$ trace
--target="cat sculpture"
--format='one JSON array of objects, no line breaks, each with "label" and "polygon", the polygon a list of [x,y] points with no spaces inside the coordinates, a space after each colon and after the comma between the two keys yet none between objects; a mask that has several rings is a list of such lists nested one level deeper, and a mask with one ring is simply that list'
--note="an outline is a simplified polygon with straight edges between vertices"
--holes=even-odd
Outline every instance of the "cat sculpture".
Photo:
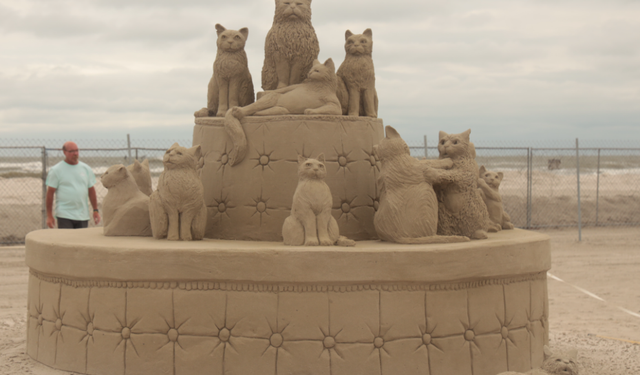
[{"label": "cat sculpture", "polygon": [[511,371],[498,374],[499,375],[579,375],[579,370],[577,358],[577,350],[573,349],[565,352],[552,353],[548,346],[544,345],[544,360],[541,368],[531,370],[525,373],[515,372]]},{"label": "cat sculpture", "polygon": [[152,192],[152,184],[150,170],[149,165],[149,161],[150,160],[146,159],[141,163],[136,159],[133,164],[126,167],[132,175],[139,188],[141,192],[148,196],[150,196]]},{"label": "cat sculpture", "polygon": [[248,60],[244,49],[248,34],[248,28],[243,28],[237,31],[225,29],[222,25],[216,23],[217,36],[217,52],[213,67],[213,75],[209,82],[207,98],[207,107],[195,112],[194,117],[218,116],[223,117],[229,108],[235,106],[245,106],[254,102],[254,89],[251,75],[248,68]]},{"label": "cat sculpture", "polygon": [[471,130],[458,134],[450,134],[440,131],[439,136],[438,150],[440,159],[450,159],[454,162],[452,169],[441,172],[447,176],[434,186],[438,197],[439,206],[438,213],[438,235],[460,235],[475,239],[487,239],[487,231],[496,232],[498,226],[490,221],[487,208],[478,191],[478,167],[475,161],[475,148],[469,138]]},{"label": "cat sculpture", "polygon": [[266,91],[256,102],[244,107],[233,107],[226,114],[224,124],[227,133],[230,137],[234,147],[229,154],[229,162],[232,166],[237,164],[244,159],[247,149],[246,136],[242,127],[241,120],[248,115],[269,116],[292,114],[301,114],[310,115],[319,114],[342,115],[341,107],[336,95],[336,84],[335,66],[332,59],[327,59],[324,64],[316,60],[306,79],[301,83],[270,91]]},{"label": "cat sculpture", "polygon": [[121,164],[110,166],[101,178],[101,182],[108,191],[103,200],[102,206],[103,214],[103,232],[105,236],[152,236],[150,220],[149,207],[150,198],[139,190],[137,183],[127,167]]},{"label": "cat sculpture", "polygon": [[480,194],[487,208],[490,220],[497,225],[497,229],[513,229],[514,227],[509,216],[504,210],[501,196],[499,192],[499,188],[500,184],[503,179],[503,173],[487,171],[485,167],[481,165],[479,172],[478,186]]},{"label": "cat sculpture", "polygon": [[346,31],[345,36],[346,41],[345,46],[346,55],[344,60],[337,71],[338,83],[338,88],[337,95],[340,101],[342,107],[343,115],[377,117],[378,103],[377,93],[375,87],[375,74],[372,56],[372,33],[371,29],[366,29],[363,33],[355,35],[349,30]]},{"label": "cat sculpture", "polygon": [[198,176],[196,168],[201,155],[201,149],[200,145],[189,148],[181,147],[178,143],[174,143],[166,152],[163,158],[164,170],[160,176],[157,189],[151,194],[149,207],[153,237],[158,239],[165,238],[169,240],[201,240],[204,236],[206,221],[206,207],[204,202],[202,182]]},{"label": "cat sculpture", "polygon": [[294,246],[330,246],[334,245],[343,246],[355,246],[355,241],[339,235],[339,228],[336,220],[331,213],[333,200],[330,189],[324,180],[326,171],[324,154],[320,154],[316,159],[298,156],[298,184],[293,197],[291,215],[285,219],[282,230],[284,244]]},{"label": "cat sculpture", "polygon": [[265,57],[262,72],[262,90],[274,90],[302,82],[311,68],[319,53],[319,43],[314,29],[311,23],[311,0],[276,0],[276,8],[272,26],[266,37],[265,44]]},{"label": "cat sculpture", "polygon": [[374,226],[380,239],[386,241],[404,244],[421,244],[462,242],[469,241],[468,237],[454,235],[448,236],[437,236],[438,218],[438,202],[432,184],[442,182],[446,177],[441,168],[451,167],[453,163],[450,159],[419,161],[411,156],[409,148],[405,142],[394,128],[386,125],[386,135],[374,149],[375,154],[381,162],[379,181],[381,191],[379,207],[374,216]]}]

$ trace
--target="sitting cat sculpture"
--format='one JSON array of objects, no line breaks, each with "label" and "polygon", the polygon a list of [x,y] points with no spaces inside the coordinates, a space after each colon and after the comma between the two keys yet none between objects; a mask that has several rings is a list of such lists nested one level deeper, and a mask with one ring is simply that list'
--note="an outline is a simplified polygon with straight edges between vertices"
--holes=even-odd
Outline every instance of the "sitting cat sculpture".
[{"label": "sitting cat sculpture", "polygon": [[478,188],[488,211],[489,217],[493,223],[497,224],[497,229],[513,229],[514,227],[509,216],[503,209],[502,199],[499,192],[499,187],[503,177],[503,173],[487,171],[485,167],[481,166],[479,170]]},{"label": "sitting cat sculpture", "polygon": [[188,149],[175,142],[166,152],[163,158],[164,170],[160,176],[157,189],[150,197],[150,214],[153,237],[159,239],[165,237],[169,240],[201,240],[204,235],[206,223],[206,208],[203,196],[203,187],[196,170],[201,151],[200,145]]},{"label": "sitting cat sculpture", "polygon": [[150,170],[149,165],[149,161],[150,160],[146,159],[141,163],[136,159],[133,164],[126,167],[132,175],[139,188],[141,192],[148,196],[150,196],[153,191]]},{"label": "sitting cat sculpture", "polygon": [[346,41],[345,46],[346,55],[345,59],[337,71],[338,83],[338,88],[337,95],[340,101],[342,107],[343,115],[377,117],[378,103],[377,93],[375,87],[375,73],[372,58],[372,33],[371,29],[366,29],[362,34],[354,35],[351,31],[347,30],[345,36]]},{"label": "sitting cat sculpture", "polygon": [[233,143],[233,148],[229,155],[229,164],[235,165],[244,159],[247,149],[246,137],[240,121],[245,116],[253,115],[264,116],[269,116],[291,114],[303,114],[307,115],[318,114],[329,114],[338,115],[342,113],[341,107],[336,95],[336,84],[335,66],[331,58],[323,64],[316,60],[306,79],[302,83],[285,87],[277,90],[265,92],[256,102],[245,107],[233,107],[227,113],[225,119],[225,128]]},{"label": "sitting cat sculpture", "polygon": [[379,184],[381,188],[379,207],[374,216],[374,226],[381,240],[405,244],[420,244],[461,242],[470,241],[466,236],[437,236],[438,218],[438,203],[432,184],[442,182],[445,177],[444,171],[436,168],[452,167],[453,162],[449,159],[431,161],[419,161],[411,156],[408,146],[393,127],[386,126],[386,135],[374,149],[374,152],[381,162]]},{"label": "sitting cat sculpture", "polygon": [[499,375],[577,375],[579,374],[577,358],[577,350],[574,349],[566,352],[552,353],[548,346],[544,345],[544,360],[541,368],[537,369],[533,369],[525,373],[515,372],[511,371],[498,374]]},{"label": "sitting cat sculpture", "polygon": [[101,182],[108,190],[108,192],[103,200],[102,208],[103,212],[103,232],[105,236],[152,236],[149,211],[149,197],[140,191],[133,176],[124,165],[119,164],[110,167],[101,177]]},{"label": "sitting cat sculpture", "polygon": [[326,173],[324,154],[321,154],[315,159],[298,156],[298,184],[294,194],[291,212],[290,216],[285,219],[282,230],[284,245],[298,246],[302,245],[307,246],[330,246],[334,245],[343,246],[355,246],[355,241],[339,235],[339,228],[336,220],[331,213],[333,200],[330,189],[324,180]]},{"label": "sitting cat sculpture", "polygon": [[497,225],[490,221],[487,208],[478,191],[478,167],[475,161],[475,148],[469,138],[471,130],[458,134],[448,134],[440,131],[438,147],[440,159],[450,158],[453,162],[453,167],[449,170],[442,172],[447,176],[434,186],[437,193],[439,202],[438,217],[438,235],[462,235],[474,239],[487,239],[487,231],[497,232]]},{"label": "sitting cat sculpture", "polygon": [[319,43],[314,29],[311,23],[311,0],[276,0],[276,6],[273,24],[266,37],[265,44],[265,57],[262,72],[262,90],[274,90],[302,82],[311,68],[319,53]]},{"label": "sitting cat sculpture", "polygon": [[222,25],[216,23],[217,36],[217,52],[213,67],[213,74],[208,86],[207,107],[195,112],[194,117],[219,116],[224,116],[229,108],[235,106],[245,106],[254,102],[254,92],[252,78],[248,68],[248,60],[244,49],[248,34],[248,28],[243,28],[237,31],[225,29]]}]

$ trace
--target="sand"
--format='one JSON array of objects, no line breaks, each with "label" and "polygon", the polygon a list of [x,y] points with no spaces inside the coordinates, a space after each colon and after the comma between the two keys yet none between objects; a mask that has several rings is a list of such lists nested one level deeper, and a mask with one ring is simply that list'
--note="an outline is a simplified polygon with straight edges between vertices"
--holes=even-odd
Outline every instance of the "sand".
[{"label": "sand", "polygon": [[[582,242],[578,242],[577,229],[547,230],[542,232],[551,235],[553,264],[548,283],[550,310],[550,345],[552,349],[578,348],[581,375],[625,375],[640,374],[640,271],[640,230],[636,227],[618,227],[614,228],[591,228],[584,230]],[[18,374],[60,375],[73,373],[55,370],[31,360],[25,353],[26,335],[26,314],[28,270],[24,263],[24,247],[0,247],[0,374]]]}]

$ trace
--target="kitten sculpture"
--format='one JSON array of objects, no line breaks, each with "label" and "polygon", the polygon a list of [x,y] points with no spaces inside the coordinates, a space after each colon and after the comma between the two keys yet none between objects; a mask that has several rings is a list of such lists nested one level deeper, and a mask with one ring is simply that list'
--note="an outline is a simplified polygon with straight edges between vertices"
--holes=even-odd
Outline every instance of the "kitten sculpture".
[{"label": "kitten sculpture", "polygon": [[432,184],[442,182],[445,176],[439,168],[451,167],[452,163],[450,159],[431,161],[419,161],[411,156],[408,146],[393,127],[386,126],[386,135],[374,149],[374,152],[381,162],[379,182],[381,187],[381,193],[379,207],[374,216],[374,224],[377,234],[382,240],[405,244],[420,244],[462,242],[469,241],[468,237],[458,236],[437,236],[438,218],[438,203]]},{"label": "kitten sculpture", "polygon": [[474,157],[475,149],[469,139],[470,129],[460,134],[450,134],[440,131],[438,147],[440,159],[450,158],[453,162],[453,167],[449,170],[443,172],[446,178],[435,186],[439,201],[438,218],[438,235],[462,235],[474,239],[487,239],[487,231],[497,232],[496,224],[491,223],[486,206],[477,189],[478,181],[478,167]]},{"label": "kitten sculpture", "polygon": [[511,371],[498,374],[499,375],[578,375],[577,350],[574,349],[566,352],[552,353],[548,346],[544,345],[544,360],[541,368],[537,369],[533,369],[525,373],[515,372]]},{"label": "kitten sculpture", "polygon": [[119,164],[110,167],[101,177],[101,183],[109,190],[102,202],[103,218],[103,232],[105,236],[152,236],[149,211],[149,197],[140,191],[133,176],[125,165]]},{"label": "kitten sculpture", "polygon": [[361,34],[355,35],[348,29],[345,34],[346,41],[345,46],[346,55],[345,59],[337,71],[338,81],[338,88],[337,95],[340,101],[342,107],[343,115],[377,117],[378,102],[377,93],[375,87],[375,73],[372,58],[372,33],[371,29],[367,29]]},{"label": "kitten sculpture", "polygon": [[245,27],[237,31],[225,29],[222,25],[216,23],[217,36],[217,52],[213,67],[213,74],[208,86],[207,107],[195,112],[194,117],[219,116],[224,116],[229,108],[235,106],[245,106],[254,102],[254,92],[252,78],[248,68],[247,56],[244,49],[249,30]]},{"label": "kitten sculpture", "polygon": [[513,229],[514,227],[509,216],[503,209],[502,199],[499,193],[499,187],[503,177],[503,173],[487,171],[485,167],[481,166],[479,170],[478,188],[481,196],[488,210],[489,217],[493,223],[497,224],[497,229]]},{"label": "kitten sculpture", "polygon": [[262,72],[262,90],[274,90],[302,82],[311,68],[319,53],[319,43],[311,22],[311,0],[276,0],[276,6],[273,24],[266,37],[265,44],[265,57]]},{"label": "kitten sculpture", "polygon": [[141,192],[148,196],[150,196],[153,191],[152,188],[152,184],[148,159],[146,159],[141,163],[136,159],[133,164],[126,167],[132,175],[139,188]]},{"label": "kitten sculpture", "polygon": [[285,219],[282,231],[284,245],[298,246],[302,245],[307,246],[330,246],[334,245],[343,246],[355,246],[355,241],[339,235],[339,228],[336,220],[331,213],[333,199],[330,189],[324,180],[326,173],[324,154],[321,154],[315,159],[298,156],[298,184],[293,197],[291,215]]},{"label": "kitten sculpture", "polygon": [[342,111],[336,95],[336,84],[335,66],[331,58],[323,64],[316,60],[306,79],[302,83],[266,92],[256,102],[245,107],[234,107],[227,112],[224,123],[225,128],[233,143],[233,148],[229,155],[229,164],[234,165],[243,160],[247,150],[247,143],[245,134],[240,121],[246,116],[252,115],[267,116],[272,115],[299,114],[311,115],[316,114],[327,114],[340,115]]},{"label": "kitten sculpture", "polygon": [[196,170],[198,161],[200,157],[201,149],[199,145],[188,149],[175,142],[166,152],[163,158],[164,170],[160,176],[157,189],[150,197],[150,213],[152,233],[154,238],[166,238],[170,240],[201,240],[204,235],[206,223],[206,208],[203,196],[203,187]]}]

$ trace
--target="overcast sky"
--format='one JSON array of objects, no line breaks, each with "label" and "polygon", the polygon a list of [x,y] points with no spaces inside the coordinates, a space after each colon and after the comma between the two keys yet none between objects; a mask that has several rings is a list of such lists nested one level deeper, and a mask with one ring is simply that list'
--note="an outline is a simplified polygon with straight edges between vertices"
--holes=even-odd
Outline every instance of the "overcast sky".
[{"label": "overcast sky", "polygon": [[[313,22],[320,44],[320,61],[332,57],[338,66],[344,59],[344,34],[347,29],[359,34],[367,28],[373,29],[373,54],[380,107],[379,114],[386,124],[395,126],[405,139],[437,138],[438,130],[456,133],[472,128],[472,139],[631,139],[640,140],[640,1],[604,0],[491,0],[457,1],[406,0],[402,1],[316,0],[312,4]],[[274,0],[0,0],[0,138],[122,138],[128,133],[139,138],[191,138],[194,111],[206,105],[206,94],[216,50],[214,24],[219,23],[230,29],[250,28],[246,49],[256,91],[260,90],[260,73],[264,55],[264,40],[273,20]]]}]

